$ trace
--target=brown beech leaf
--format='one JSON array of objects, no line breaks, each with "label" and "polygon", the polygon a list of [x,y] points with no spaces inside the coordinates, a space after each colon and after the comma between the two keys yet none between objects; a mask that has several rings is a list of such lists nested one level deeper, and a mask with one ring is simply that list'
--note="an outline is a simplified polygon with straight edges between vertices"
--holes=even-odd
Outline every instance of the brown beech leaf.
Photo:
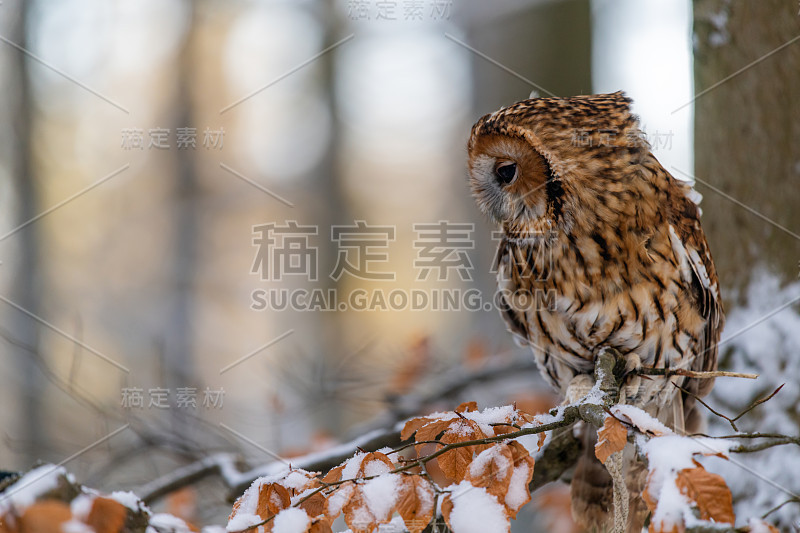
[{"label": "brown beech leaf", "polygon": [[728,523],[732,524],[736,521],[733,509],[731,492],[721,476],[706,471],[699,463],[695,462],[696,467],[679,471],[675,482],[680,491],[690,499],[695,502],[700,513],[700,518],[704,520],[713,520],[719,523]]},{"label": "brown beech leaf", "polygon": [[327,521],[323,520],[319,520],[311,524],[308,533],[333,533],[331,525]]},{"label": "brown beech leaf", "polygon": [[[437,440],[437,437],[448,429],[452,423],[459,419],[454,419],[452,420],[436,420],[417,430],[415,439],[417,443],[428,441]],[[416,445],[417,454],[421,454],[421,449],[423,445]]]},{"label": "brown beech leaf", "polygon": [[259,494],[256,512],[262,519],[266,519],[276,514],[282,510],[289,507],[291,503],[291,496],[286,488],[276,483],[271,483],[260,486]]},{"label": "brown beech leaf", "polygon": [[341,480],[342,472],[345,466],[346,465],[342,464],[332,469],[323,477],[322,481],[325,483],[333,483],[337,482]]},{"label": "brown beech leaf", "polygon": [[[679,523],[668,522],[662,521],[657,523],[656,521],[651,519],[648,529],[648,533],[683,533],[685,526],[682,521]],[[656,476],[652,469],[648,474],[646,482],[645,489],[642,494],[643,499],[648,509],[651,513],[655,513],[658,503],[651,491]]]},{"label": "brown beech leaf", "polygon": [[[469,445],[448,451],[438,457],[437,462],[445,476],[457,483],[464,479],[474,455],[479,453],[488,447],[488,445]],[[445,444],[450,444],[486,438],[477,423],[468,419],[457,419],[450,421],[450,425],[440,439]]]},{"label": "brown beech leaf", "polygon": [[417,475],[403,475],[397,505],[397,510],[410,533],[419,533],[423,531],[433,517],[434,510],[433,506],[435,496],[433,487],[428,480]]},{"label": "brown beech leaf", "polygon": [[329,523],[332,523],[342,512],[344,507],[348,505],[355,492],[355,487],[353,483],[345,483],[338,486],[326,496],[325,503],[325,511],[324,513]]},{"label": "brown beech leaf", "polygon": [[493,426],[494,435],[500,435],[510,433],[518,430],[518,428],[511,424],[516,424],[520,421],[522,413],[516,410],[506,416],[501,420],[496,420]]},{"label": "brown beech leaf", "polygon": [[517,431],[517,428],[509,424],[497,424],[493,426],[494,434],[495,436],[502,435],[510,433]]},{"label": "brown beech leaf", "polygon": [[380,452],[372,452],[366,454],[362,460],[357,478],[364,477],[368,477],[385,473],[394,469],[394,465],[387,455]]},{"label": "brown beech leaf", "polygon": [[657,500],[653,496],[650,491],[655,475],[653,471],[649,471],[646,480],[645,489],[642,494],[642,497],[648,509],[651,513],[655,512],[657,505]]},{"label": "brown beech leaf", "polygon": [[611,416],[607,416],[602,427],[598,432],[598,439],[595,445],[595,454],[598,460],[604,464],[611,455],[624,449],[627,442],[627,430],[620,421]]},{"label": "brown beech leaf", "polygon": [[379,518],[374,516],[360,490],[355,490],[353,495],[344,507],[344,518],[346,523],[353,533],[371,533],[379,526],[380,522]]},{"label": "brown beech leaf", "polygon": [[450,516],[454,507],[454,505],[451,499],[449,494],[446,494],[442,501],[441,508],[442,516],[447,524],[450,525]]},{"label": "brown beech leaf", "polygon": [[478,407],[476,401],[472,401],[468,402],[465,402],[459,405],[455,410],[456,413],[462,413],[469,412],[478,411]]},{"label": "brown beech leaf", "polygon": [[113,499],[101,497],[96,497],[93,502],[91,509],[87,518],[86,523],[93,528],[96,533],[118,533],[124,526],[127,516],[127,508],[122,504]]},{"label": "brown beech leaf", "polygon": [[505,496],[504,503],[508,513],[511,518],[515,518],[518,511],[532,499],[528,488],[533,476],[534,471],[535,461],[526,448],[518,442],[512,441],[506,444],[511,451],[514,467],[508,489]]},{"label": "brown beech leaf", "polygon": [[477,455],[470,465],[464,478],[476,487],[483,487],[500,502],[504,501],[514,469],[514,463],[512,451],[505,443],[499,443],[491,446]]},{"label": "brown beech leaf", "polygon": [[19,520],[18,525],[19,532],[44,533],[62,533],[61,525],[72,518],[72,516],[69,505],[58,500],[43,500],[34,503],[26,508]]},{"label": "brown beech leaf", "polygon": [[326,521],[328,517],[325,515],[326,507],[326,501],[325,497],[321,492],[317,492],[297,506],[304,510],[310,518],[315,519],[322,515]]},{"label": "brown beech leaf", "polygon": [[401,439],[405,441],[411,438],[419,429],[428,424],[436,419],[425,417],[417,417],[419,418],[414,418],[407,421],[401,433]]}]

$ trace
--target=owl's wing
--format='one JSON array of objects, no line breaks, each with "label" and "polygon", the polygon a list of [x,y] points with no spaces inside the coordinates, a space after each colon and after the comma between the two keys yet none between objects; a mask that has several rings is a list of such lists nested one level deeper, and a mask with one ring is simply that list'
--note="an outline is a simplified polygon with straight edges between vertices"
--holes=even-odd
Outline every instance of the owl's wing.
[{"label": "owl's wing", "polygon": [[[717,276],[706,239],[699,222],[699,209],[690,196],[692,191],[690,187],[674,181],[680,190],[670,196],[671,204],[669,225],[670,241],[681,270],[681,277],[691,294],[698,311],[706,321],[702,337],[696,347],[696,356],[692,364],[692,370],[705,371],[717,370],[718,343],[724,322],[722,305],[719,293]],[[711,391],[713,380],[698,380],[696,394],[701,397]]]}]

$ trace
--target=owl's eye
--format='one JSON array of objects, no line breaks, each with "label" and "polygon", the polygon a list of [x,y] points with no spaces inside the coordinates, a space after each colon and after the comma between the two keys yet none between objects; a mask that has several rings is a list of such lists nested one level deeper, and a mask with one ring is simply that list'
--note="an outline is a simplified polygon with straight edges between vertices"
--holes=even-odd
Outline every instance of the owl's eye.
[{"label": "owl's eye", "polygon": [[506,185],[512,182],[516,178],[517,174],[517,166],[514,162],[506,161],[498,164],[495,168],[495,174],[497,179],[501,184]]}]

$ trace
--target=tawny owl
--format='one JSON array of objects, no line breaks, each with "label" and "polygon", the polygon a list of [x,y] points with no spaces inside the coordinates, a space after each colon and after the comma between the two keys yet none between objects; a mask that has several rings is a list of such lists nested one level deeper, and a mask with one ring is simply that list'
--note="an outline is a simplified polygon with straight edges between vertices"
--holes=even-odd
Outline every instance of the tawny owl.
[{"label": "tawny owl", "polygon": [[[706,370],[717,369],[717,348],[723,317],[715,270],[700,222],[692,188],[672,177],[653,156],[630,109],[631,100],[619,91],[613,94],[525,100],[482,117],[473,127],[468,145],[470,183],[480,209],[501,225],[503,234],[496,258],[501,312],[511,332],[532,348],[543,377],[564,394],[575,376],[592,373],[594,357],[603,346],[613,346],[635,365]],[[592,453],[594,431],[586,431],[586,449],[576,468],[572,483],[573,514],[586,529],[603,530],[611,503],[611,479]],[[698,421],[693,398],[679,391],[668,379],[641,379],[638,388],[630,387],[626,401],[642,407],[677,428],[695,429]],[[707,395],[713,384],[712,380],[671,379],[697,396]],[[641,483],[641,470],[632,469],[626,474],[633,496]],[[641,530],[642,511],[639,497],[639,516],[632,512],[630,530]]]}]

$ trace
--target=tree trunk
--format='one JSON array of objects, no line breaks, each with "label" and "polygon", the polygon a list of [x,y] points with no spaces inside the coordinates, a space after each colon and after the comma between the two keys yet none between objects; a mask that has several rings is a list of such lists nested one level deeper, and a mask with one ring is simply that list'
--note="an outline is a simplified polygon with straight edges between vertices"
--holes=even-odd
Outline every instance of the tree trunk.
[{"label": "tree trunk", "polygon": [[800,20],[798,3],[779,0],[697,0],[694,5],[695,31],[696,187],[703,195],[703,222],[723,287],[740,290],[746,287],[757,267],[768,267],[786,281],[797,278],[800,253],[800,71]]},{"label": "tree trunk", "polygon": [[[24,448],[22,459],[26,464],[42,458],[43,444],[46,440],[45,426],[42,421],[42,405],[41,392],[44,386],[43,377],[35,359],[39,350],[39,327],[34,319],[22,312],[9,308],[10,317],[9,328],[14,345],[11,349],[16,351],[20,389],[19,441]],[[29,58],[20,50],[12,50],[13,63],[7,67],[14,70],[10,78],[17,81],[13,118],[13,184],[17,207],[14,227],[26,222],[38,215],[38,203],[31,149],[31,128],[33,117],[30,86]],[[13,287],[9,299],[32,315],[40,316],[40,279],[38,235],[37,224],[30,224],[13,236],[9,236],[5,249],[13,252]],[[27,50],[26,26],[28,3],[23,1],[18,3],[16,20],[9,39]]]}]

